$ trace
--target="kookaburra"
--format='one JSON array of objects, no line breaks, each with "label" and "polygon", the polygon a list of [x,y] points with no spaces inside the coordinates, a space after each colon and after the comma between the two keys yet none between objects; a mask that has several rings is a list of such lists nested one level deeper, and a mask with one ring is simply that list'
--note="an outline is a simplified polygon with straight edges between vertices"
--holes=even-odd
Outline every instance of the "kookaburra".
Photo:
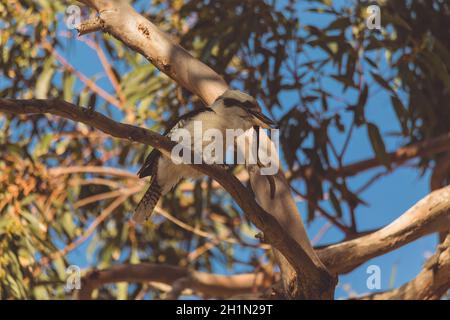
[{"label": "kookaburra", "polygon": [[[181,128],[185,129],[192,133],[194,132],[194,124],[200,122],[203,132],[209,129],[217,129],[221,131],[225,137],[226,129],[240,129],[246,131],[253,127],[269,128],[273,126],[273,121],[262,114],[260,106],[254,98],[238,90],[228,90],[215,101],[211,106],[194,110],[180,117],[163,135],[170,138]],[[139,224],[149,219],[160,197],[172,190],[179,182],[183,178],[200,178],[202,174],[186,164],[176,164],[169,158],[161,154],[157,149],[153,149],[146,159],[138,174],[140,178],[151,176],[150,186],[137,207],[133,216],[133,220]]]}]

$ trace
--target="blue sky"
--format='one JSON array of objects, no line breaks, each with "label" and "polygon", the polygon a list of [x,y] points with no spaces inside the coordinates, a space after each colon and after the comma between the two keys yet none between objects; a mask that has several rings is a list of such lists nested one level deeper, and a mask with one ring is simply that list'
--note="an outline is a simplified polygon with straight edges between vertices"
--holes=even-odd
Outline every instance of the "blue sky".
[{"label": "blue sky", "polygon": [[[363,193],[363,199],[369,203],[369,207],[360,207],[357,211],[357,222],[360,230],[374,229],[389,224],[429,192],[429,172],[420,178],[418,171],[407,168],[402,168],[389,175],[382,178],[374,185]],[[431,235],[393,252],[371,260],[349,274],[340,277],[339,285],[336,291],[336,298],[348,297],[348,288],[355,293],[359,294],[369,292],[366,282],[368,276],[366,272],[367,266],[374,264],[381,268],[382,282],[382,290],[388,290],[390,285],[397,287],[415,277],[421,269],[426,255],[433,251],[437,243],[435,235]],[[386,139],[387,150],[394,150],[405,142],[395,137],[388,137],[389,133],[399,130],[399,125],[397,121],[390,102],[389,96],[381,92],[370,96],[367,112],[367,118],[380,126],[381,132]],[[94,52],[80,41],[67,39],[67,50],[63,54],[69,62],[86,75],[92,77],[102,74],[102,68]],[[345,162],[347,163],[368,158],[374,156],[364,126],[355,132],[354,137],[351,141]],[[325,26],[328,21],[326,16],[303,13],[304,8],[302,4],[299,8],[301,12],[301,23],[306,24],[314,22],[317,26]],[[83,267],[90,267],[90,263],[86,258],[86,250],[88,242],[69,255],[72,261]],[[342,235],[337,229],[331,229],[321,240],[320,244],[336,242],[342,240]],[[317,218],[308,228],[308,233],[312,239],[326,222],[323,218]],[[375,171],[371,171],[351,179],[351,185],[355,188],[364,184]],[[104,75],[96,83],[111,92],[112,88]],[[329,84],[334,94],[341,94],[340,86],[334,82]],[[299,208],[306,222],[306,203],[299,203]],[[342,137],[336,131],[332,134],[337,141],[342,141]],[[375,93],[379,91],[374,87],[370,87],[370,93]],[[283,98],[285,103],[291,97],[287,96]],[[227,272],[219,269],[218,272]]]},{"label": "blue sky", "polygon": [[[359,230],[366,230],[382,227],[393,221],[423,197],[429,193],[429,172],[420,177],[419,171],[404,167],[396,170],[392,173],[382,178],[362,194],[362,198],[369,203],[368,207],[359,207],[357,211],[357,219]],[[436,235],[430,235],[392,252],[371,260],[347,275],[340,276],[339,285],[336,291],[336,297],[348,297],[348,284],[352,293],[359,294],[370,292],[366,285],[367,275],[366,270],[369,265],[378,265],[381,269],[381,290],[386,290],[392,287],[397,287],[409,281],[419,273],[427,255],[434,251],[437,241]],[[400,128],[391,104],[389,95],[369,81],[370,85],[368,105],[366,109],[366,116],[369,121],[378,125],[385,140],[387,150],[394,150],[403,145],[405,141],[389,134],[398,132]],[[344,162],[348,163],[373,157],[373,153],[365,127],[357,128],[350,143],[347,155]],[[314,24],[318,26],[326,26],[330,20],[325,15],[309,14],[304,11],[307,6],[306,2],[300,2],[300,22],[304,24]],[[350,186],[356,188],[364,184],[374,173],[382,170],[374,169],[350,179]],[[339,241],[342,236],[339,231],[333,229],[324,236],[321,243],[327,243]],[[312,239],[324,223],[324,219],[318,219],[307,230]],[[333,88],[332,93],[338,95],[342,92],[338,84],[330,84]],[[342,141],[343,137],[337,132],[333,134],[335,141]],[[300,209],[305,219],[306,204],[300,204]],[[334,1],[338,6],[351,1]]]}]

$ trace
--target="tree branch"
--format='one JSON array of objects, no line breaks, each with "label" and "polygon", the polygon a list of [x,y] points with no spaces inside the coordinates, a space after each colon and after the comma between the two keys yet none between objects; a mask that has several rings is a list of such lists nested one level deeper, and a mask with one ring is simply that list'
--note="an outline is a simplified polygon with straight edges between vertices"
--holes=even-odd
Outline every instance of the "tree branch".
[{"label": "tree branch", "polygon": [[[86,0],[80,1],[94,9],[98,12],[98,17],[95,21],[91,20],[86,24],[81,24],[79,31],[82,35],[87,28],[89,32],[97,30],[100,25],[102,30],[111,34],[132,49],[140,53],[145,57],[161,71],[166,74],[180,85],[190,91],[198,95],[207,105],[211,105],[215,100],[219,96],[228,89],[228,86],[222,78],[208,66],[195,58],[182,47],[173,43],[168,35],[161,31],[152,23],[134,10],[128,1],[118,0],[113,1],[95,0]],[[85,26],[95,25],[95,28],[89,28]]]},{"label": "tree branch", "polygon": [[89,226],[83,233],[82,235],[72,242],[67,245],[63,248],[53,253],[48,257],[43,257],[38,263],[42,266],[48,265],[52,260],[55,260],[66,255],[70,252],[74,250],[88,240],[89,238],[94,232],[101,223],[106,220],[106,218],[110,216],[116,208],[126,201],[127,196],[119,196],[110,204],[103,211]]},{"label": "tree branch", "polygon": [[330,271],[340,274],[349,272],[368,260],[396,249],[421,237],[433,233],[450,230],[450,186],[435,191],[426,196],[397,219],[387,226],[375,232],[352,240],[332,245],[318,251],[319,256]]},{"label": "tree branch", "polygon": [[51,44],[46,41],[43,41],[42,46],[50,53],[54,55],[54,56],[68,72],[74,75],[88,88],[94,93],[103,98],[104,100],[120,109],[123,109],[121,102],[95,83],[95,82],[74,68],[62,55],[57,52],[55,48],[53,48]]},{"label": "tree branch", "polygon": [[[395,163],[399,165],[411,159],[418,157],[424,157],[433,155],[450,150],[450,132],[440,136],[421,142],[408,146],[401,147],[395,151],[388,154],[391,163]],[[326,174],[335,177],[349,177],[360,173],[383,165],[376,157],[353,163],[339,168],[329,170]],[[295,179],[304,176],[308,177],[317,174],[312,167],[305,167],[292,173],[289,179]]]},{"label": "tree branch", "polygon": [[[160,70],[168,75],[178,83],[201,97],[207,104],[211,104],[227,87],[226,83],[217,74],[204,64],[194,58],[182,48],[172,43],[168,36],[162,32],[155,26],[136,12],[124,1],[118,0],[111,2],[99,0],[84,0],[85,3],[98,11],[103,30],[110,33],[133,49],[141,53]],[[389,226],[372,234],[323,249],[319,254],[324,260],[326,265],[335,267],[334,271],[344,272],[353,268],[370,258],[396,248],[402,243],[406,243],[415,239],[433,229],[448,225],[448,191],[443,202],[447,207],[436,210],[426,204],[436,205],[438,208],[441,204],[433,201],[438,198],[434,192],[429,199],[422,201],[408,212]],[[260,175],[253,172],[250,176],[252,187],[256,188],[255,196],[264,208],[276,207],[275,212],[279,212],[284,208],[288,208],[284,216],[277,214],[275,220],[281,224],[283,229],[290,233],[294,230],[297,234],[294,242],[300,245],[311,268],[308,272],[317,275],[320,282],[328,282],[320,277],[326,278],[331,282],[320,261],[312,250],[300,219],[301,230],[292,226],[299,226],[297,219],[293,216],[298,213],[295,204],[292,199],[288,185],[284,180],[284,176],[277,176],[277,188],[280,192],[275,199],[279,202],[271,203],[267,199],[267,185]],[[450,134],[441,140],[427,142],[414,146],[403,148],[394,153],[390,154],[391,160],[400,163],[417,156],[426,154],[430,152],[436,153],[449,147]],[[281,269],[294,276],[287,285],[299,282],[298,278],[305,274],[284,251],[281,256],[276,252],[281,262]],[[343,176],[350,175],[378,166],[378,160],[370,159],[340,169],[335,173]],[[444,219],[446,223],[442,225],[435,225],[440,219],[441,215],[445,215]],[[416,214],[419,220],[413,220],[410,225],[407,220]],[[431,217],[426,217],[426,208],[432,212]],[[290,261],[287,265],[283,263],[284,256]],[[273,238],[263,231],[266,239]],[[321,269],[325,272],[316,272]],[[312,287],[317,286],[317,281]]]},{"label": "tree branch", "polygon": [[51,176],[55,176],[67,175],[71,174],[84,173],[93,174],[93,173],[121,178],[128,179],[139,180],[138,176],[128,171],[116,168],[110,167],[91,166],[87,165],[88,166],[81,166],[59,167],[53,167],[47,170]]},{"label": "tree branch", "polygon": [[[297,294],[311,294],[310,298],[315,297],[332,299],[331,292],[324,290],[330,286],[330,276],[325,268],[318,268],[315,261],[310,258],[310,253],[306,251],[296,238],[291,238],[292,230],[286,229],[286,220],[281,223],[272,215],[260,207],[249,190],[234,176],[218,165],[192,164],[193,168],[215,179],[226,189],[252,222],[263,232],[268,243],[283,254],[296,273],[296,281],[302,279],[298,287],[307,290]],[[164,155],[170,158],[171,152],[176,143],[163,136],[146,129],[116,122],[101,114],[90,109],[80,107],[64,101],[54,100],[22,100],[0,99],[0,111],[16,114],[40,114],[49,113],[89,125],[115,137],[145,144],[156,148]],[[283,190],[285,195],[287,190]],[[286,195],[283,200],[286,201]]]},{"label": "tree branch", "polygon": [[[172,285],[177,283],[183,287],[188,287],[205,296],[216,297],[226,297],[253,292],[260,292],[264,289],[270,288],[272,281],[267,279],[267,276],[263,273],[235,275],[229,276],[219,275],[189,270],[185,268],[161,264],[145,263],[133,265],[124,264],[114,266],[108,269],[91,271],[83,278],[81,289],[77,294],[77,298],[85,300],[91,298],[92,291],[107,283],[127,282],[132,283],[142,282],[141,283],[154,281]],[[187,284],[183,279],[189,279]],[[179,295],[179,288],[175,288],[177,292]],[[182,283],[178,282],[181,278]]]},{"label": "tree branch", "polygon": [[362,298],[368,300],[436,300],[441,298],[450,288],[450,233],[441,245],[438,246],[437,251],[432,257],[428,259],[419,275],[411,281],[399,288],[389,291],[370,295]]},{"label": "tree branch", "polygon": [[[391,224],[377,231],[362,237],[317,250],[318,255],[326,265],[329,270],[338,273],[345,273],[349,272],[370,259],[396,249],[426,235],[450,229],[450,185],[428,195]],[[149,278],[144,279],[136,278],[130,282],[149,281],[156,281],[152,272],[153,264],[148,274]],[[254,293],[254,287],[242,285],[240,294],[247,294]],[[94,283],[94,287],[98,287],[105,283],[114,282],[112,278],[106,277],[104,281]],[[401,292],[406,292],[406,290],[395,289],[401,291],[395,291],[397,296]],[[394,291],[382,294],[394,296]],[[245,278],[253,276],[249,274],[240,276]],[[381,298],[381,294],[377,294],[374,298]]]},{"label": "tree branch", "polygon": [[[124,0],[107,1],[103,0],[83,0],[81,1],[97,11],[102,30],[111,34],[132,49],[140,53],[160,70],[174,80],[180,85],[200,97],[207,105],[211,105],[229,87],[222,77],[215,72],[208,66],[195,58],[183,48],[171,41],[170,37],[137,12]],[[270,221],[275,221],[288,236],[304,254],[301,263],[297,265],[293,264],[292,257],[287,256],[285,251],[280,250],[287,259],[277,260],[281,264],[282,274],[288,274],[285,284],[286,296],[290,298],[333,299],[336,280],[334,276],[330,275],[314,251],[305,231],[299,212],[290,192],[290,188],[281,170],[275,178],[276,190],[279,190],[277,197],[269,201],[269,191],[267,177],[261,176],[258,170],[252,170],[250,179],[252,187],[256,197],[263,208],[270,213],[266,224],[270,225]],[[275,239],[265,233],[265,237]],[[269,139],[263,135],[262,139]]]},{"label": "tree branch", "polygon": [[99,31],[103,28],[101,19],[97,16],[83,22],[75,28],[78,30],[78,34],[79,36],[94,32]]}]

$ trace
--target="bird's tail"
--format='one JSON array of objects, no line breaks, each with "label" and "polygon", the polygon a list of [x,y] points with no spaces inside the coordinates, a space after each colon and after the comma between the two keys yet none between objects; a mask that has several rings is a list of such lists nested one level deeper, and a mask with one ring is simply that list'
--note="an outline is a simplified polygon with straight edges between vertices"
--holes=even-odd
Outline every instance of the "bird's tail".
[{"label": "bird's tail", "polygon": [[148,189],[136,208],[132,218],[133,221],[139,224],[143,223],[150,218],[157,203],[162,194],[162,190],[157,181],[157,179],[153,179]]}]

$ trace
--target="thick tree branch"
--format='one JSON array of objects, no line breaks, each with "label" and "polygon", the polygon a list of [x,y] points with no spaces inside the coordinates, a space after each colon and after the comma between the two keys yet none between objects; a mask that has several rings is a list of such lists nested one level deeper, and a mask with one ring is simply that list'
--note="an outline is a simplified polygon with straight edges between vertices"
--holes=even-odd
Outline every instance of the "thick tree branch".
[{"label": "thick tree branch", "polygon": [[348,241],[329,246],[318,251],[319,256],[330,271],[340,274],[349,272],[370,259],[396,249],[419,238],[432,233],[450,230],[450,186],[437,190],[426,196],[397,219],[387,226],[373,233]]},{"label": "thick tree branch", "polygon": [[[170,285],[175,285],[183,287],[187,287],[204,296],[225,298],[231,296],[253,292],[258,292],[270,288],[272,281],[263,273],[235,275],[229,276],[219,275],[189,270],[185,268],[167,265],[148,263],[143,263],[134,265],[117,265],[105,270],[95,270],[88,273],[83,279],[81,289],[77,294],[77,298],[82,299],[90,299],[92,291],[100,287],[105,284],[121,282],[142,283],[154,281]],[[179,295],[179,288],[177,287],[175,293]]]},{"label": "thick tree branch", "polygon": [[[338,273],[344,273],[349,272],[370,259],[396,249],[426,235],[445,230],[450,229],[450,185],[448,187],[438,190],[427,196],[392,223],[384,228],[365,236],[317,250],[319,256],[324,262],[329,270]],[[96,288],[106,283],[114,282],[114,273],[108,270],[96,272],[103,272],[106,274],[101,281],[96,281],[85,290],[91,291],[92,288]],[[150,265],[150,270],[146,273],[149,277],[135,277],[131,276],[130,282],[140,282],[155,281],[154,265]],[[239,288],[239,294],[250,294],[255,292],[255,288],[242,282]],[[400,292],[406,293],[406,290],[397,289],[388,293],[381,293],[386,296],[399,296]],[[255,277],[254,274],[238,275],[244,279]],[[380,293],[370,297],[376,299],[382,297]],[[179,277],[187,277],[183,271]],[[145,265],[141,267],[135,266],[139,270],[145,268]],[[122,267],[118,266],[118,271],[128,267]],[[419,279],[429,279],[424,276]],[[268,284],[262,287],[267,288]],[[120,281],[125,281],[123,277]],[[188,288],[192,288],[190,283]],[[178,276],[172,279],[178,279]],[[234,295],[233,291],[230,295]]]},{"label": "thick tree branch", "polygon": [[432,257],[427,260],[423,269],[416,278],[399,288],[389,291],[375,294],[364,297],[361,299],[378,300],[436,300],[441,298],[450,288],[450,235],[447,235],[447,237],[443,243],[438,246],[437,251]]},{"label": "thick tree branch", "polygon": [[[200,164],[191,166],[216,180],[226,189],[252,222],[263,232],[267,242],[282,253],[296,272],[298,279],[301,279],[301,288],[310,288],[306,293],[311,294],[317,294],[319,299],[325,292],[322,286],[329,285],[330,277],[325,268],[317,268],[315,261],[311,260],[310,253],[305,251],[304,247],[286,231],[284,223],[280,223],[276,218],[260,207],[249,190],[234,176],[219,166],[213,165]],[[64,101],[54,100],[22,100],[0,99],[0,111],[16,114],[40,114],[49,113],[89,125],[115,137],[145,144],[154,147],[161,151],[163,155],[170,157],[172,148],[176,146],[174,142],[165,137],[146,129],[116,122],[101,114],[90,109],[80,107]],[[333,298],[328,291],[328,298]],[[309,290],[318,289],[314,293]]]},{"label": "thick tree branch", "polygon": [[[170,37],[137,12],[124,0],[107,1],[103,0],[83,0],[81,1],[97,11],[99,19],[94,25],[100,25],[102,30],[111,34],[132,49],[142,54],[161,71],[170,77],[183,87],[200,97],[207,105],[211,105],[228,87],[222,77],[205,64],[195,58],[183,48],[171,41]],[[252,187],[257,198],[263,208],[270,213],[270,219],[283,227],[284,233],[288,232],[289,236],[304,253],[303,262],[298,265],[292,264],[293,260],[281,250],[286,259],[280,259],[282,274],[290,274],[285,282],[286,296],[290,298],[308,298],[317,299],[321,298],[332,299],[336,282],[335,278],[329,274],[314,251],[307,237],[300,215],[290,192],[289,184],[280,170],[275,180],[277,190],[280,190],[279,195],[269,202],[261,201],[269,198],[267,177],[261,177],[259,171],[254,170],[251,174]],[[265,224],[270,225],[269,219]],[[265,234],[267,238],[272,237]]]},{"label": "thick tree branch", "polygon": [[[124,1],[85,0],[85,3],[98,11],[101,29],[110,33],[133,49],[141,53],[152,63],[178,83],[201,97],[207,104],[211,104],[217,96],[227,89],[227,85],[223,81],[216,73],[199,61],[195,59],[182,48],[172,43],[169,38],[156,27],[137,13]],[[351,270],[363,262],[377,255],[392,250],[433,230],[448,226],[448,207],[437,209],[432,205],[441,206],[441,201],[434,202],[438,197],[434,192],[429,199],[424,199],[403,216],[387,227],[372,234],[323,249],[319,253],[326,265],[336,272],[345,272]],[[440,139],[401,149],[391,154],[391,161],[401,163],[416,156],[436,153],[448,148],[449,136]],[[379,165],[378,160],[370,159],[343,168],[333,174],[344,176],[352,175]],[[275,204],[267,202],[265,186],[259,175],[252,173],[250,179],[257,190],[255,194],[262,206],[266,208]],[[296,283],[303,273],[284,252],[280,255],[276,252],[282,267],[288,267],[286,273],[292,274],[292,283]],[[286,204],[276,206],[276,211],[288,206],[289,216],[276,216],[284,228],[290,232],[289,223],[293,221],[297,225],[292,215],[298,211],[290,202],[278,195],[277,198],[283,199]],[[304,235],[296,229],[300,239],[294,242],[303,244],[302,250],[306,250],[308,260],[312,260],[313,269],[322,270],[321,264],[307,244],[305,248]],[[282,177],[277,177],[277,189],[289,199],[289,189]],[[448,205],[448,192],[447,192],[442,202]],[[289,259],[288,265],[283,263],[283,255]],[[427,216],[427,208],[431,212],[431,216]],[[442,219],[446,223],[437,225]],[[408,223],[407,219],[412,219],[412,224]],[[270,238],[265,234],[266,239]]]},{"label": "thick tree branch", "polygon": [[211,105],[215,100],[219,96],[228,89],[228,86],[222,78],[208,66],[195,58],[182,47],[173,43],[168,35],[160,30],[148,20],[138,13],[129,5],[128,1],[118,0],[113,1],[95,0],[83,0],[82,2],[94,9],[98,12],[98,17],[85,23],[80,25],[79,30],[80,34],[95,31],[101,28],[102,30],[111,34],[132,49],[140,53],[144,56],[161,71],[165,73],[183,87],[199,96],[207,105]]},{"label": "thick tree branch", "polygon": [[[275,202],[268,196],[270,193],[270,186],[266,181],[266,177],[261,175],[253,171],[260,170],[255,166],[250,168],[250,182],[258,202],[264,209],[277,214],[277,220],[282,225],[284,232],[293,236],[297,243],[310,243],[299,214],[289,214],[284,210],[290,210],[291,213],[297,213],[296,205],[291,195],[291,190],[283,174],[279,173],[273,177],[276,185]],[[304,273],[298,271],[298,267],[289,263],[284,256],[284,253],[274,249],[274,255],[281,269],[283,285],[289,296],[295,296],[314,297],[314,291],[320,290],[326,292],[327,287],[334,287],[334,279],[330,279],[325,273],[319,282],[311,286],[301,278]],[[302,246],[317,267],[323,266],[322,262],[313,248],[312,245]]]},{"label": "thick tree branch", "polygon": [[[370,259],[393,250],[428,234],[450,230],[450,186],[446,187],[435,191],[420,201],[399,218],[388,226],[375,232],[359,238],[337,244],[318,250],[319,257],[331,271],[339,274],[348,272]],[[32,113],[43,113],[50,112],[74,120],[80,121],[86,124],[96,126],[105,132],[120,138],[133,139],[140,142],[162,148],[171,148],[170,143],[166,138],[147,130],[115,122],[95,112],[66,103],[53,100],[48,101],[44,100],[19,101],[6,99],[0,99],[0,110],[17,114]],[[242,191],[242,185],[239,181],[226,184],[231,186],[231,194]],[[267,240],[271,242],[271,236],[278,238],[276,232],[265,232]],[[283,227],[276,223],[274,227],[280,235],[284,235]],[[253,205],[244,206],[251,211]],[[237,202],[248,202],[248,198]],[[226,179],[220,174],[221,180]],[[256,225],[260,227],[262,221]],[[241,195],[241,199],[247,195]]]}]

